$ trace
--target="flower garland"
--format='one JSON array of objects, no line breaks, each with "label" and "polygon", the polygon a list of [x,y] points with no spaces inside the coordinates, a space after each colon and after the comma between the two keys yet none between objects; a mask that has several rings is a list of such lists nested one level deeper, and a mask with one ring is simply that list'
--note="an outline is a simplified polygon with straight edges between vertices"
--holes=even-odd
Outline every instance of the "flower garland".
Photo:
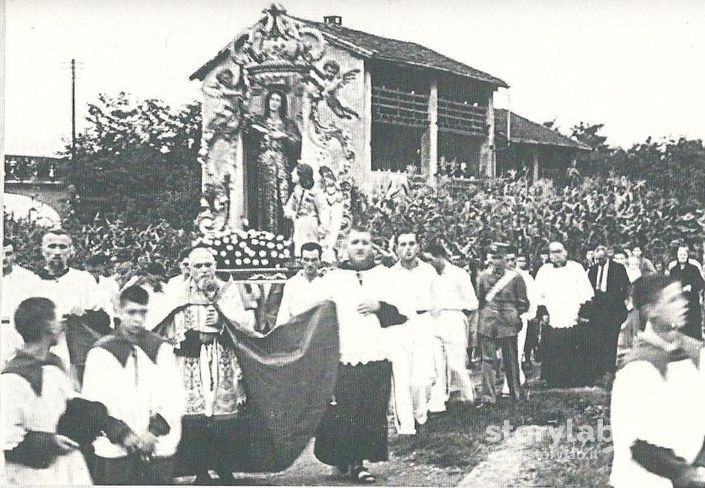
[{"label": "flower garland", "polygon": [[284,236],[274,234],[270,232],[251,229],[249,230],[223,230],[197,239],[193,244],[207,246],[215,258],[218,269],[285,268],[287,261],[291,258],[290,243]]}]

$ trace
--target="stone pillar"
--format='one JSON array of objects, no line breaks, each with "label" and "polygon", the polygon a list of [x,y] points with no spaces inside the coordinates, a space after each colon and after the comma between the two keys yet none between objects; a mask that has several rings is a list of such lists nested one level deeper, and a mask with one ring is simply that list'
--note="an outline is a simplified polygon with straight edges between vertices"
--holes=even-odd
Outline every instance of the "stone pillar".
[{"label": "stone pillar", "polygon": [[438,83],[435,77],[431,82],[428,107],[429,121],[429,140],[428,163],[427,167],[422,168],[422,172],[427,171],[430,183],[435,184],[435,176],[438,170]]},{"label": "stone pillar", "polygon": [[247,175],[247,169],[245,168],[243,140],[242,130],[237,135],[236,143],[234,149],[234,160],[235,164],[232,170],[232,178],[230,184],[230,211],[229,224],[231,229],[242,229],[242,218],[248,218],[248,191],[245,183]]},{"label": "stone pillar", "polygon": [[532,168],[533,182],[539,181],[540,175],[539,149],[539,148],[535,146],[531,150],[532,158]]},{"label": "stone pillar", "polygon": [[488,98],[486,119],[487,135],[482,153],[485,159],[484,163],[486,168],[486,176],[491,177],[496,177],[496,164],[495,141],[494,133],[495,129],[495,121],[493,105],[493,96],[494,92],[490,91]]}]

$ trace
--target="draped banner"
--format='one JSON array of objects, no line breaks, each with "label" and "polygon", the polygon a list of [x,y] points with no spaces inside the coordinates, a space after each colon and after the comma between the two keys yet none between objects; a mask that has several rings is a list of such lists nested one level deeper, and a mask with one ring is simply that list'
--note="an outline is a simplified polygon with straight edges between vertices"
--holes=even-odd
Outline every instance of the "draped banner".
[{"label": "draped banner", "polygon": [[281,471],[293,463],[313,436],[325,412],[336,385],[339,354],[338,331],[335,305],[331,302],[324,302],[309,311],[294,317],[289,322],[275,329],[262,338],[253,338],[236,331],[228,330],[233,335],[248,394],[247,407],[240,421],[244,428],[245,438],[239,441],[248,452],[245,459],[234,459],[233,471]]}]

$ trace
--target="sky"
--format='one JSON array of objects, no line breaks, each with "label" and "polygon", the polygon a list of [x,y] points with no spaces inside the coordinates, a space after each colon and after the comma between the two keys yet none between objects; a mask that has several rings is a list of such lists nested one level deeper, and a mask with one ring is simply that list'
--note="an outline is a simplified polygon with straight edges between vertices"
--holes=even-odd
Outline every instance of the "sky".
[{"label": "sky", "polygon": [[[324,15],[341,15],[345,26],[387,37],[416,42],[507,81],[511,89],[496,92],[495,103],[540,123],[554,119],[563,132],[579,122],[606,124],[603,131],[611,145],[628,146],[648,138],[684,137],[705,139],[705,1],[695,0],[286,0],[280,3],[293,15],[321,21]],[[71,133],[70,58],[80,62],[77,74],[77,108],[78,132],[85,126],[86,107],[101,93],[116,94],[122,90],[138,98],[160,98],[175,107],[200,98],[199,83],[187,80],[190,74],[232,40],[236,34],[259,19],[271,0],[6,0],[5,144],[8,154],[52,155],[63,148]]]}]

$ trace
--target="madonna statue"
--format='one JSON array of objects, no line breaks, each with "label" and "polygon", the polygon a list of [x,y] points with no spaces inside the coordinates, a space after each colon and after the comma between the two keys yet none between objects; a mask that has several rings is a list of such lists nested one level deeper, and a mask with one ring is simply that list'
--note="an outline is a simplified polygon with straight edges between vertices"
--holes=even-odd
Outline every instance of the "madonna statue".
[{"label": "madonna statue", "polygon": [[290,173],[297,163],[300,153],[301,137],[295,122],[287,117],[286,97],[281,91],[273,90],[265,97],[264,117],[255,119],[249,128],[250,134],[258,145],[258,156],[249,182],[255,186],[252,197],[256,205],[255,215],[251,215],[250,226],[258,229],[288,236],[290,232],[290,223],[284,218],[283,209],[289,198],[291,191]]}]

